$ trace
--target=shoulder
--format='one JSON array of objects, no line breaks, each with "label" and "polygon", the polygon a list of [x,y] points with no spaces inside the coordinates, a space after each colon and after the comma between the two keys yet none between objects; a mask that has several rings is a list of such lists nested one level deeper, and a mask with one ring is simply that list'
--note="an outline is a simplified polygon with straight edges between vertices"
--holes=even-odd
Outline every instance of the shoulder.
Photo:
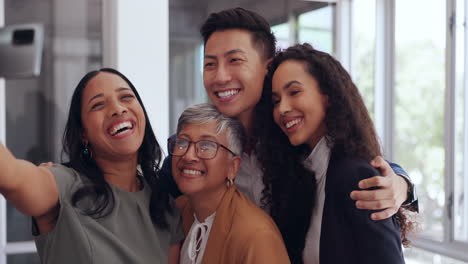
[{"label": "shoulder", "polygon": [[329,164],[327,172],[327,181],[330,185],[333,184],[333,186],[340,186],[348,191],[356,189],[359,182],[361,180],[375,176],[380,174],[377,169],[373,168],[369,163],[369,162],[361,158],[350,156],[344,156],[332,155]]},{"label": "shoulder", "polygon": [[250,237],[254,238],[256,236],[250,236],[250,234],[255,233],[267,235],[270,234],[279,234],[278,228],[271,217],[267,213],[252,202],[240,192],[236,191],[235,195],[236,203],[236,212],[234,216],[233,223],[233,229],[235,229],[234,233],[235,232],[242,236]]},{"label": "shoulder", "polygon": [[56,164],[50,167],[47,167],[55,178],[59,192],[60,192],[66,191],[72,188],[76,185],[80,185],[82,182],[82,177],[81,177],[79,172],[78,172],[72,168],[60,164]]},{"label": "shoulder", "polygon": [[276,225],[271,217],[240,193],[236,194],[238,202],[236,205],[236,213],[234,217],[231,232],[233,235],[230,242],[231,248],[236,248],[238,246],[240,255],[243,263],[290,263],[285,245],[281,235]]}]

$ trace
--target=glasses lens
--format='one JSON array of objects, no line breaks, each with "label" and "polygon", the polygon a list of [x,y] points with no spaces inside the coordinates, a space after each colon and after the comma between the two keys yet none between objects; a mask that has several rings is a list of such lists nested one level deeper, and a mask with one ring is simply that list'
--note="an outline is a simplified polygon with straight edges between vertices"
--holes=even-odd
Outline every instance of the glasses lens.
[{"label": "glasses lens", "polygon": [[213,158],[216,154],[217,148],[218,147],[216,143],[211,141],[199,141],[196,146],[197,148],[197,152],[199,157],[203,159],[209,159]]},{"label": "glasses lens", "polygon": [[173,155],[178,156],[184,155],[187,150],[189,143],[188,141],[180,138],[176,138],[176,139],[171,141],[170,144],[169,149]]}]

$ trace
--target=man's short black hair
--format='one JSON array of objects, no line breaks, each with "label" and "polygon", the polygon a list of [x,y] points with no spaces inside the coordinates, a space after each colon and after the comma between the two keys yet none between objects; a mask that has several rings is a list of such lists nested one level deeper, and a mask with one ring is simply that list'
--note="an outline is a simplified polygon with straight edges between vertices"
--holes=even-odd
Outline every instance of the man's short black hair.
[{"label": "man's short black hair", "polygon": [[271,30],[269,23],[260,15],[254,12],[239,7],[237,8],[227,9],[219,12],[210,14],[200,30],[205,45],[212,33],[230,29],[241,29],[246,30],[252,33],[252,41],[255,48],[262,52],[262,59],[271,59],[275,55],[276,39]]}]

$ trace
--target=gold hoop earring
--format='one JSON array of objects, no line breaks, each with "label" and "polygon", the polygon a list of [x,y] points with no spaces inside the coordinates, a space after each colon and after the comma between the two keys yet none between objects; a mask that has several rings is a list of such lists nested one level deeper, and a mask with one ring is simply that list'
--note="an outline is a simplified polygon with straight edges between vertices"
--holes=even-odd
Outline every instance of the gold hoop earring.
[{"label": "gold hoop earring", "polygon": [[228,177],[226,184],[228,188],[229,187],[233,185],[234,184],[234,180],[233,179],[229,179]]}]

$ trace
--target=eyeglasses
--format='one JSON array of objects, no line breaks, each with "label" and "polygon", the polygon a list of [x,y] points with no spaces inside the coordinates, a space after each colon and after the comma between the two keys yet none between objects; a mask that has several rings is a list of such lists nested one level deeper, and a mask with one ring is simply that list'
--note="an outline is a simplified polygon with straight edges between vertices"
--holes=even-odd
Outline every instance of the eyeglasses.
[{"label": "eyeglasses", "polygon": [[228,151],[235,156],[239,156],[225,146],[216,142],[208,140],[192,141],[177,137],[176,139],[172,138],[168,140],[168,149],[170,154],[174,156],[181,156],[185,155],[189,148],[192,143],[195,144],[195,151],[198,158],[206,160],[213,159],[216,155],[219,147],[221,147]]}]

